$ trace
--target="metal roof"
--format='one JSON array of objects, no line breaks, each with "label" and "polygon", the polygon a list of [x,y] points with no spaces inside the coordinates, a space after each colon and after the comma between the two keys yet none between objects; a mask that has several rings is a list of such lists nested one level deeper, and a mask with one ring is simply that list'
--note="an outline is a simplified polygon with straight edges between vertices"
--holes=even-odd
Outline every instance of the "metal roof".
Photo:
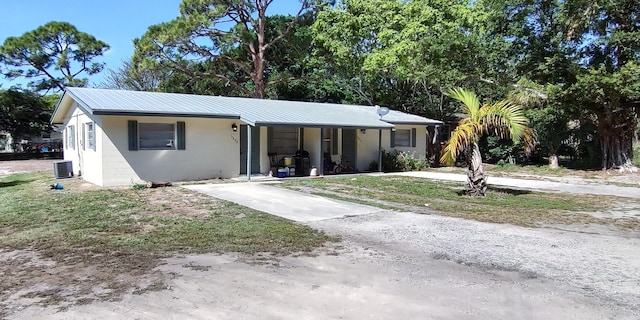
[{"label": "metal roof", "polygon": [[419,125],[432,125],[441,124],[444,122],[437,120],[435,120],[403,112],[394,110],[390,110],[388,114],[382,117],[382,120],[389,123],[396,124]]},{"label": "metal roof", "polygon": [[86,113],[97,115],[119,115],[224,118],[238,119],[253,126],[285,126],[292,125],[304,127],[340,127],[381,129],[393,127],[393,124],[402,124],[425,125],[442,123],[438,121],[393,110],[380,119],[375,107],[352,105],[305,102],[214,96],[151,92],[69,87],[56,105],[52,119],[52,123],[62,123],[65,115],[73,100],[77,102],[82,110]]}]

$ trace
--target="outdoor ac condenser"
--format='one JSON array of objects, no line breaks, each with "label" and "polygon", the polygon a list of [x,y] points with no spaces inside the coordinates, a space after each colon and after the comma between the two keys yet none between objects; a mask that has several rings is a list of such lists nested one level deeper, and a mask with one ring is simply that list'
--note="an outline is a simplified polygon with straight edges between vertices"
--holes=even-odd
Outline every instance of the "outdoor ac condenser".
[{"label": "outdoor ac condenser", "polygon": [[69,178],[73,176],[72,161],[55,161],[54,164],[54,174],[56,179]]}]

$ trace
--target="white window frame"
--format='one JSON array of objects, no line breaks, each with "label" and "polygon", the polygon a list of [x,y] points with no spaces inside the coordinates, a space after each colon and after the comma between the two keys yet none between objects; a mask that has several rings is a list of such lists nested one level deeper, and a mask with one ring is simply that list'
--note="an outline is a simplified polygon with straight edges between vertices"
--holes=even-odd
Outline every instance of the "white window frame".
[{"label": "white window frame", "polygon": [[67,141],[66,148],[69,149],[75,149],[76,138],[75,127],[74,125],[70,125],[66,127]]},{"label": "white window frame", "polygon": [[85,126],[85,142],[86,148],[95,151],[96,149],[95,128],[95,123],[93,122],[88,122],[84,124]]},{"label": "white window frame", "polygon": [[412,140],[411,142],[412,134],[412,130],[410,129],[396,129],[395,134],[395,147],[411,147],[412,145]]},{"label": "white window frame", "polygon": [[[138,150],[176,150],[177,148],[176,144],[177,138],[177,128],[176,123],[154,123],[149,122],[145,123],[138,123]],[[154,125],[157,128],[151,129]]]}]

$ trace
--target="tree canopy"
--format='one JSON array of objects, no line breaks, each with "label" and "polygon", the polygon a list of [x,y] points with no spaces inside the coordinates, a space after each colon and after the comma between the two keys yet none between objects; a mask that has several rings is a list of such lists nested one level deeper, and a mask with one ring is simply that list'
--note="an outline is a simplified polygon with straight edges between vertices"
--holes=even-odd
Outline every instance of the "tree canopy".
[{"label": "tree canopy", "polygon": [[50,99],[31,92],[14,90],[0,90],[0,131],[5,131],[10,133],[15,140],[36,135],[45,132],[51,132],[51,126],[49,122],[51,115],[53,103],[50,103]]},{"label": "tree canopy", "polygon": [[[459,102],[447,94],[451,88],[462,87],[477,93],[479,100],[498,101],[506,97],[522,106],[532,128],[538,131],[539,148],[553,165],[564,150],[603,168],[629,168],[632,155],[632,143],[638,131],[638,106],[640,99],[640,16],[635,0],[320,0],[276,1],[295,6],[291,15],[269,15],[276,0],[182,0],[178,18],[149,27],[146,33],[134,41],[135,55],[119,68],[111,69],[103,85],[115,88],[342,103],[381,105],[445,121],[453,129],[457,119],[467,116],[459,112]],[[36,90],[87,84],[80,74],[90,75],[102,69],[103,65],[92,61],[109,47],[65,23],[50,23],[18,38],[8,38],[0,49],[0,68],[9,77],[25,76],[35,80],[31,83]],[[480,151],[507,150],[494,159],[519,152],[506,141],[486,141],[481,139],[478,144],[499,144],[498,148],[481,146]]]},{"label": "tree canopy", "polygon": [[329,73],[341,74],[368,104],[388,105],[403,110],[437,118],[444,118],[455,109],[444,93],[450,87],[463,86],[480,91],[489,84],[501,81],[498,72],[494,72],[500,47],[493,39],[487,37],[486,29],[487,15],[465,0],[410,1],[358,0],[343,0],[334,9],[320,12],[314,27],[317,60],[325,62]]},{"label": "tree canopy", "polygon": [[[136,50],[133,62],[148,67],[162,66],[197,79],[214,79],[237,90],[247,96],[263,98],[266,87],[288,80],[266,72],[268,50],[288,36],[302,14],[318,7],[321,1],[303,0],[299,2],[299,9],[292,19],[286,23],[276,32],[268,33],[267,10],[274,0],[183,0],[180,6],[180,15],[174,20],[149,27],[148,31],[139,39],[134,40]],[[194,61],[213,64],[214,68],[203,68],[193,67]]]},{"label": "tree canopy", "polygon": [[67,86],[87,86],[88,78],[82,78],[82,74],[91,75],[96,74],[104,68],[104,64],[93,61],[104,53],[110,48],[105,42],[98,40],[93,36],[78,30],[71,23],[54,21],[41,26],[18,37],[8,37],[0,48],[0,62],[6,66],[4,74],[7,78],[14,79],[20,77],[30,78],[29,87],[36,91],[63,90]]}]

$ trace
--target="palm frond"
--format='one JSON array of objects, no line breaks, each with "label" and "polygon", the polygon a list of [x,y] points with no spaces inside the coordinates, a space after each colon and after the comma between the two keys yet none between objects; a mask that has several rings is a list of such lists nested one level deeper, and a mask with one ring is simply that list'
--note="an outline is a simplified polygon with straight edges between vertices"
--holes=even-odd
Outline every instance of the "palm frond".
[{"label": "palm frond", "polygon": [[442,150],[441,163],[447,165],[453,165],[459,154],[475,142],[482,133],[494,130],[499,137],[504,139],[511,138],[514,144],[521,140],[525,143],[525,151],[528,153],[534,148],[536,138],[534,131],[528,127],[528,120],[524,114],[523,108],[511,100],[504,100],[491,104],[480,105],[478,98],[473,92],[464,90],[463,88],[450,89],[447,95],[463,103],[469,116],[461,120]]},{"label": "palm frond", "polygon": [[476,120],[480,109],[480,104],[479,100],[477,96],[474,92],[466,90],[462,88],[455,88],[450,90],[445,94],[448,96],[463,103],[463,104],[467,110],[465,110],[468,115],[472,120]]},{"label": "palm frond", "polygon": [[525,135],[528,140],[533,132],[528,128],[528,121],[521,106],[514,104],[508,100],[503,100],[493,104],[485,105],[481,108],[481,121],[484,130],[495,129],[499,137],[505,139],[510,137],[515,144],[520,140],[525,138]]},{"label": "palm frond", "polygon": [[473,122],[468,118],[463,119],[452,133],[449,139],[445,145],[440,159],[440,163],[446,165],[453,165],[455,162],[460,152],[461,152],[475,141],[481,128],[478,124]]}]

